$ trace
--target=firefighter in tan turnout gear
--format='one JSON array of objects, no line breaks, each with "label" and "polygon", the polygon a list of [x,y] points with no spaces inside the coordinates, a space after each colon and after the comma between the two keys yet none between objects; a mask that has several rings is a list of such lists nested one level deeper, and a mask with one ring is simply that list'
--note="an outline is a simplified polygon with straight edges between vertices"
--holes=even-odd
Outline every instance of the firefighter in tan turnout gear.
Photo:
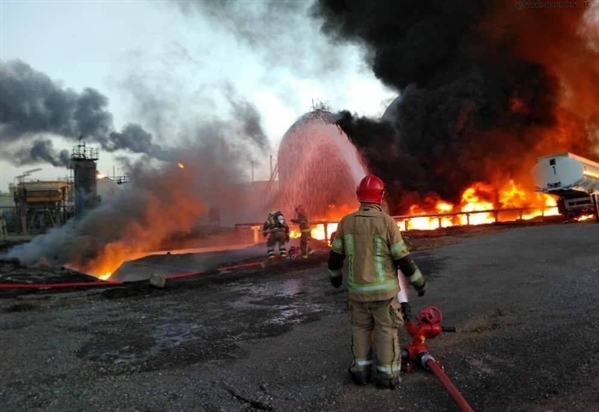
[{"label": "firefighter in tan turnout gear", "polygon": [[274,249],[278,242],[279,252],[281,258],[287,258],[287,252],[285,244],[290,240],[290,230],[285,221],[284,215],[279,211],[271,211],[268,216],[268,217],[263,226],[263,233],[264,237],[268,236],[267,247],[268,258],[271,262],[275,257],[275,253]]},{"label": "firefighter in tan turnout gear", "polygon": [[296,219],[292,219],[291,222],[299,225],[300,229],[300,244],[301,258],[305,259],[314,252],[309,245],[309,240],[311,240],[311,231],[307,213],[303,205],[300,205],[295,208],[296,215],[297,213]]},{"label": "firefighter in tan turnout gear", "polygon": [[[349,371],[355,384],[365,385],[370,379],[372,370],[372,349],[376,358],[376,387],[393,389],[398,385],[401,366],[401,352],[398,339],[398,332],[404,321],[402,307],[399,302],[397,296],[400,289],[397,269],[401,269],[411,285],[418,291],[419,297],[425,294],[425,281],[420,271],[411,258],[408,249],[394,220],[380,209],[384,193],[384,184],[377,176],[369,175],[362,179],[357,189],[357,196],[360,203],[359,210],[343,217],[339,223],[331,248],[328,265],[330,281],[336,289],[342,285],[342,275],[341,270],[346,260],[345,272],[348,290],[348,316],[352,326],[352,348],[354,359]],[[405,305],[405,311],[409,310],[409,306]]]}]

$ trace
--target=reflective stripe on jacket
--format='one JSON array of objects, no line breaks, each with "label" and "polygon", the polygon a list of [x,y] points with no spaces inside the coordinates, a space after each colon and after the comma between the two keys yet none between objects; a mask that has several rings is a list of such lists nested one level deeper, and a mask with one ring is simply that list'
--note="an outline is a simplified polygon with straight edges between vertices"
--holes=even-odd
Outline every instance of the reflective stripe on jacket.
[{"label": "reflective stripe on jacket", "polygon": [[397,271],[396,260],[408,255],[409,251],[394,220],[387,214],[381,211],[380,205],[363,203],[359,210],[342,218],[338,225],[336,235],[331,247],[331,251],[345,256],[345,271],[350,299],[358,301],[374,301],[390,299],[399,292],[399,284]]}]

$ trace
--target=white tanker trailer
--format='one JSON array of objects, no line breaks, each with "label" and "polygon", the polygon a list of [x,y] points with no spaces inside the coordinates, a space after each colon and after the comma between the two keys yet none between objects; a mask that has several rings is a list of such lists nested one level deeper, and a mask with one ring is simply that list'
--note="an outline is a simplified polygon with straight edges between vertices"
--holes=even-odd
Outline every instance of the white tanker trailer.
[{"label": "white tanker trailer", "polygon": [[558,196],[558,209],[567,221],[583,215],[593,214],[599,223],[599,163],[590,160],[570,153],[559,153],[538,158],[537,164],[533,167],[532,172],[536,187],[536,191],[552,195]]}]

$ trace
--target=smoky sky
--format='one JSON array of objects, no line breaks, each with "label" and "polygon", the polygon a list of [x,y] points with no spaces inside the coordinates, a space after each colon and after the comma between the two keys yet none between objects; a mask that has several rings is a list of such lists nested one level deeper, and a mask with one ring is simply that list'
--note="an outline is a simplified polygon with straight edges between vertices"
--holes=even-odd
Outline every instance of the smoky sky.
[{"label": "smoky sky", "polygon": [[134,258],[135,253],[170,247],[169,240],[174,236],[188,233],[197,228],[201,218],[206,217],[211,206],[217,206],[224,210],[230,210],[228,218],[237,221],[256,219],[251,203],[254,199],[246,197],[240,188],[250,168],[251,154],[264,151],[255,137],[239,132],[244,128],[243,121],[239,124],[212,119],[190,122],[185,129],[181,145],[173,149],[171,155],[185,167],[181,168],[175,163],[168,163],[158,168],[150,162],[150,155],[143,155],[140,160],[123,159],[123,169],[132,180],[115,201],[103,203],[77,219],[71,219],[64,225],[36,237],[33,241],[13,248],[1,257],[17,257],[23,264],[33,265],[41,262],[55,266],[68,265],[84,272],[99,275],[113,271],[125,260]]},{"label": "smoky sky", "polygon": [[47,139],[41,139],[30,143],[26,146],[20,148],[13,153],[14,158],[13,162],[20,165],[48,163],[56,167],[68,167],[70,162],[70,153],[66,150],[57,151],[54,147],[53,142]]},{"label": "smoky sky", "polygon": [[[457,201],[462,191],[476,181],[489,181],[526,174],[530,160],[551,150],[565,150],[592,157],[590,138],[584,127],[597,113],[596,105],[593,113],[561,105],[565,88],[581,96],[593,93],[599,100],[599,70],[596,65],[599,58],[576,34],[577,23],[581,18],[584,9],[566,9],[518,10],[514,1],[490,1],[460,0],[451,2],[418,0],[414,1],[318,0],[312,9],[313,15],[324,20],[322,31],[337,41],[358,42],[366,47],[365,57],[377,78],[403,95],[388,109],[384,120],[359,118],[348,111],[341,111],[339,124],[364,154],[371,169],[386,181],[396,211],[405,210],[407,193],[415,192],[421,195],[433,192],[451,201]],[[577,87],[572,69],[577,65],[566,66],[565,60],[573,56],[580,60],[580,75],[584,76],[586,87]],[[556,134],[568,122],[568,136]]]},{"label": "smoky sky", "polygon": [[30,158],[25,157],[27,150],[20,146],[24,143],[29,147],[31,138],[38,135],[57,135],[75,141],[81,136],[88,142],[99,143],[102,149],[111,152],[118,150],[124,150],[135,153],[145,153],[158,158],[164,158],[163,153],[153,141],[152,135],[145,131],[141,125],[129,124],[120,133],[114,130],[112,115],[108,110],[108,98],[95,89],[87,88],[80,93],[63,87],[44,74],[34,69],[23,61],[13,60],[1,62],[0,81],[0,117],[1,137],[4,148],[16,145],[19,156],[11,159],[21,164],[44,160],[52,164],[61,163],[62,155],[53,153],[52,148],[47,139],[34,140]]},{"label": "smoky sky", "polygon": [[290,67],[294,74],[306,77],[315,76],[326,77],[338,75],[338,72],[347,69],[343,66],[347,61],[344,55],[345,49],[332,47],[330,42],[318,33],[318,20],[309,18],[308,12],[311,1],[279,0],[246,1],[224,0],[204,1],[200,0],[172,0],[188,17],[196,11],[231,32],[240,43],[250,48],[262,58],[267,66],[273,68]]},{"label": "smoky sky", "polygon": [[230,83],[227,83],[224,90],[226,96],[231,108],[231,115],[240,120],[241,129],[240,132],[251,140],[261,149],[270,149],[270,142],[262,127],[262,119],[260,113],[254,105],[238,94]]},{"label": "smoky sky", "polygon": [[[109,99],[96,90],[88,88],[79,93],[62,86],[43,73],[37,71],[25,62],[14,60],[1,63],[0,80],[0,138],[2,142],[1,154],[8,160],[17,165],[47,163],[57,166],[68,166],[69,154],[65,150],[58,152],[48,136],[57,135],[74,142],[81,136],[88,142],[99,144],[102,150],[110,152],[121,151],[146,155],[150,158],[166,161],[174,161],[179,155],[176,148],[163,144],[174,137],[170,130],[158,129],[159,135],[154,135],[137,123],[126,124],[120,131],[114,130],[112,114],[108,111]],[[270,145],[261,125],[261,119],[258,110],[229,85],[221,90],[227,97],[232,108],[233,124],[238,125],[241,133],[246,133],[262,150]],[[169,103],[148,92],[137,104],[143,107],[156,109],[144,111],[144,119],[154,125],[162,123],[160,108]]]}]

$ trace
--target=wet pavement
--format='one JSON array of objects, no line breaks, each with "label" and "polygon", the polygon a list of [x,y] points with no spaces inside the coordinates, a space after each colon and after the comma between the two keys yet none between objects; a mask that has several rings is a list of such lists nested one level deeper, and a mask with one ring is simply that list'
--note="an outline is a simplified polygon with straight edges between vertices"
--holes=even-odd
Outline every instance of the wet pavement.
[{"label": "wet pavement", "polygon": [[[42,410],[204,411],[295,410],[358,411],[371,410],[449,411],[458,410],[439,382],[423,369],[406,374],[400,390],[382,392],[371,385],[358,388],[348,381],[346,371],[351,361],[349,324],[346,315],[346,289],[333,289],[327,280],[326,254],[307,261],[287,261],[266,268],[254,267],[223,273],[209,271],[198,277],[168,281],[163,290],[142,282],[112,289],[29,294],[0,300],[0,355],[3,359],[0,376],[0,403],[5,411]],[[516,228],[485,236],[472,237],[450,246],[413,253],[429,283],[428,295],[418,299],[411,293],[413,312],[433,304],[442,310],[446,325],[457,327],[457,333],[447,333],[428,342],[428,347],[475,410],[504,411],[586,411],[599,409],[599,314],[596,301],[599,288],[599,224],[586,224]],[[224,263],[220,259],[205,267],[211,268]],[[223,255],[224,262],[240,258]]]}]

